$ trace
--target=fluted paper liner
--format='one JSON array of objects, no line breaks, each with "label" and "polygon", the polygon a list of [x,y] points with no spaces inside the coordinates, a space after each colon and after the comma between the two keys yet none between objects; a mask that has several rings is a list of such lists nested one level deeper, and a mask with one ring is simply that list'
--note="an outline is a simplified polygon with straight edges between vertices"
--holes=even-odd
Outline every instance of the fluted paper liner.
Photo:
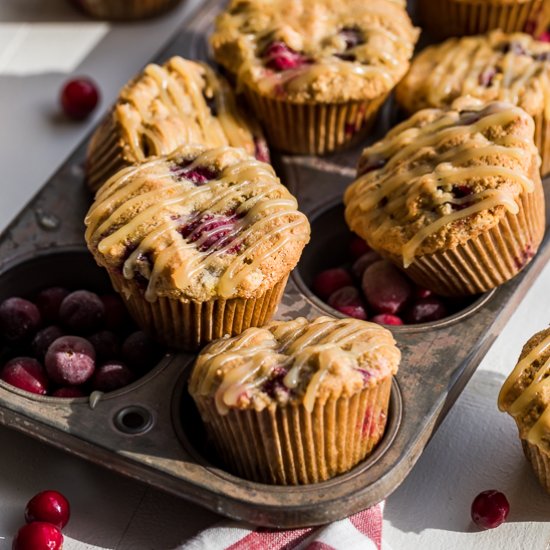
[{"label": "fluted paper liner", "polygon": [[244,93],[252,106],[267,135],[269,144],[281,150],[297,154],[325,154],[346,147],[361,138],[371,127],[380,108],[389,94],[385,94],[372,100],[325,104],[319,103],[293,103],[279,99],[275,99],[264,96],[245,86]]},{"label": "fluted paper liner", "polygon": [[314,483],[329,479],[351,469],[370,454],[383,435],[386,423],[392,380],[390,376],[381,380],[372,388],[365,388],[351,396],[332,397],[324,402],[317,401],[311,413],[300,403],[269,407],[261,411],[232,409],[225,415],[217,414],[214,401],[211,397],[193,396],[208,433],[216,449],[229,469],[236,475],[254,481],[272,484],[291,485]]},{"label": "fluted paper liner", "polygon": [[127,20],[140,19],[159,14],[177,5],[182,0],[73,0],[80,8],[88,14],[96,18],[118,20]]},{"label": "fluted paper liner", "polygon": [[542,12],[543,0],[516,0],[512,1],[494,0],[419,0],[419,13],[424,26],[430,34],[440,38],[455,36],[482,34],[490,30],[501,28],[505,32],[526,32],[528,22],[533,25],[532,32],[542,32],[541,14]]},{"label": "fluted paper liner", "polygon": [[[517,214],[507,212],[496,226],[456,247],[431,254],[415,257],[414,261],[405,271],[414,282],[439,294],[446,296],[461,296],[485,292],[506,282],[522,270],[533,258],[543,238],[545,226],[545,211],[543,190],[540,181],[535,181],[535,190],[531,193],[522,193],[519,200],[520,208]],[[402,267],[402,257],[389,256],[393,262]]]},{"label": "fluted paper liner", "polygon": [[521,438],[524,453],[531,465],[540,483],[547,492],[550,493],[550,457],[537,446],[532,444]]},{"label": "fluted paper liner", "polygon": [[534,140],[542,159],[541,168],[541,174],[543,177],[550,172],[550,120],[546,115],[546,108],[544,108],[538,115],[534,116],[535,130]]},{"label": "fluted paper liner", "polygon": [[267,323],[275,312],[284,292],[288,275],[277,283],[273,287],[256,298],[212,299],[206,302],[186,301],[161,297],[154,302],[147,301],[143,295],[143,291],[135,281],[125,279],[121,274],[108,272],[115,289],[120,294],[136,323],[146,332],[158,341],[167,346],[187,350],[196,350],[213,340],[228,335],[232,336],[237,335],[250,327],[262,326]]}]

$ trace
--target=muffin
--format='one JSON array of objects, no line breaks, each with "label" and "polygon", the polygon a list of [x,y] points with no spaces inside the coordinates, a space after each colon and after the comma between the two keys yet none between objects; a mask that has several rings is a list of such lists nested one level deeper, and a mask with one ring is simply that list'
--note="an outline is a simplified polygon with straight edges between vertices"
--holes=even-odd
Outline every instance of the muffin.
[{"label": "muffin", "polygon": [[506,32],[530,31],[536,36],[543,31],[550,18],[544,0],[418,0],[418,10],[422,25],[433,37],[440,38],[477,34],[496,29],[501,29]]},{"label": "muffin", "polygon": [[184,144],[199,144],[214,148],[228,145],[243,148],[263,161],[269,162],[269,153],[258,126],[238,109],[234,95],[226,80],[217,74],[207,64],[186,60],[176,55],[162,65],[150,64],[134,79],[123,88],[116,103],[92,137],[87,154],[86,171],[88,185],[94,192],[112,175],[124,167],[142,162],[153,156],[168,154]]},{"label": "muffin", "polygon": [[274,312],[282,296],[289,272],[294,268],[309,237],[310,230],[307,218],[297,210],[297,201],[279,181],[270,165],[258,161],[240,148],[225,147],[212,149],[194,145],[182,147],[173,153],[118,172],[101,187],[86,218],[86,241],[97,262],[107,270],[115,289],[120,293],[137,323],[158,341],[172,347],[191,350],[221,336],[238,334],[249,327],[263,325]]},{"label": "muffin", "polygon": [[369,129],[379,108],[395,85],[407,71],[418,34],[400,1],[380,0],[315,0],[232,0],[225,11],[216,19],[216,28],[211,40],[215,58],[235,79],[239,89],[243,91],[265,128],[270,144],[288,152],[306,154],[323,154],[347,145]]},{"label": "muffin", "polygon": [[426,48],[414,59],[409,72],[396,89],[396,100],[409,114],[427,107],[446,108],[458,97],[469,95],[487,102],[497,100],[507,101],[518,105],[535,119],[535,142],[542,156],[542,174],[550,172],[550,44],[536,41],[526,34],[505,34],[500,31],[495,31],[486,35],[449,40],[441,44]]},{"label": "muffin", "polygon": [[550,328],[536,333],[524,346],[516,366],[505,382],[499,394],[498,403],[499,409],[509,413],[516,422],[524,452],[542,486],[550,493],[550,425],[548,407],[550,400],[548,377],[550,366]]},{"label": "muffin", "polygon": [[509,280],[528,264],[538,249],[545,229],[544,197],[539,172],[540,158],[533,142],[533,119],[520,108],[507,103],[495,102],[485,105],[473,99],[459,99],[450,110],[428,109],[420,111],[390,131],[384,139],[365,149],[359,163],[357,179],[346,190],[344,197],[346,223],[375,250],[405,270],[416,283],[441,295],[459,296],[484,292]]},{"label": "muffin", "polygon": [[182,1],[180,0],[72,0],[74,4],[87,14],[93,17],[101,19],[118,20],[134,20],[141,19],[157,15],[166,11],[174,7]]},{"label": "muffin", "polygon": [[199,354],[190,377],[189,392],[195,401],[208,433],[221,457],[235,474],[259,482],[287,485],[312,483],[325,480],[347,471],[368,456],[382,437],[386,423],[392,380],[398,368],[400,353],[390,332],[379,325],[354,319],[338,319],[320,317],[312,321],[303,318],[282,322],[273,322],[263,328],[249,328],[242,335],[213,342]]}]

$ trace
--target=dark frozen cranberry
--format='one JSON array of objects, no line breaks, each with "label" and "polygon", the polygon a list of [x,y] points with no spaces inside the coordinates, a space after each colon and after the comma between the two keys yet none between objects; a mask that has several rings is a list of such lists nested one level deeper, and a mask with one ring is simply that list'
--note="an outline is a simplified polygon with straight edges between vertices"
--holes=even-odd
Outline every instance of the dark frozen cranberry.
[{"label": "dark frozen cranberry", "polygon": [[370,250],[364,254],[353,263],[352,270],[353,274],[359,279],[361,279],[365,270],[372,264],[382,259],[376,251]]},{"label": "dark frozen cranberry", "polygon": [[270,152],[267,143],[264,139],[260,138],[254,138],[255,152],[255,158],[259,161],[267,163],[271,163]]},{"label": "dark frozen cranberry", "polygon": [[30,339],[37,330],[41,322],[41,316],[37,306],[27,300],[17,297],[13,297],[5,300],[0,304],[0,332],[7,341],[14,343],[19,343]]},{"label": "dark frozen cranberry", "polygon": [[336,309],[337,309],[343,306],[358,306],[362,305],[362,301],[358,290],[353,286],[346,286],[342,287],[331,294],[327,301],[328,305]]},{"label": "dark frozen cranberry", "polygon": [[444,318],[449,314],[444,303],[438,298],[434,296],[432,296],[416,301],[410,308],[407,313],[407,322],[415,324],[419,323],[432,322]]},{"label": "dark frozen cranberry", "polygon": [[0,378],[6,382],[20,389],[36,394],[43,395],[47,393],[48,379],[45,371],[43,367],[36,359],[27,357],[16,357],[5,364],[0,373]]},{"label": "dark frozen cranberry", "polygon": [[300,67],[309,62],[305,56],[293,50],[285,43],[281,41],[273,41],[263,51],[262,56],[265,60],[266,67],[276,71],[283,71]]},{"label": "dark frozen cranberry", "polygon": [[263,383],[261,390],[268,395],[274,400],[279,392],[288,393],[289,389],[285,386],[283,381],[288,371],[285,367],[277,367],[272,371],[271,376],[267,381]]},{"label": "dark frozen cranberry", "polygon": [[345,27],[340,30],[339,34],[344,40],[346,45],[346,49],[350,49],[365,43],[364,37],[362,32],[358,28],[352,27]]},{"label": "dark frozen cranberry", "polygon": [[130,322],[128,313],[123,301],[118,295],[112,294],[100,295],[100,299],[104,307],[104,325],[107,330],[116,331],[122,331]]},{"label": "dark frozen cranberry", "polygon": [[66,288],[60,287],[50,287],[39,292],[36,297],[35,302],[41,314],[42,318],[45,323],[56,323],[59,318],[59,310],[62,302],[69,292]]},{"label": "dark frozen cranberry", "polygon": [[25,521],[29,523],[38,521],[47,522],[61,530],[68,523],[70,516],[70,506],[68,501],[59,491],[48,490],[39,493],[32,498],[28,503],[25,510]]},{"label": "dark frozen cranberry", "polygon": [[381,168],[384,167],[388,160],[380,157],[376,155],[372,155],[361,159],[358,166],[358,175],[360,176]]},{"label": "dark frozen cranberry", "polygon": [[90,379],[94,372],[95,368],[95,351],[91,343],[86,339],[76,336],[63,336],[52,343],[46,354],[45,361],[46,370],[50,378],[56,383],[62,385],[80,385]]},{"label": "dark frozen cranberry", "polygon": [[69,81],[65,83],[62,89],[60,99],[63,110],[68,117],[78,120],[86,118],[95,108],[99,100],[99,92],[95,83],[91,80],[87,78],[77,78]]},{"label": "dark frozen cranberry", "polygon": [[424,299],[432,296],[433,294],[434,293],[430,290],[425,288],[420,287],[416,287],[414,290],[414,297],[417,299]]},{"label": "dark frozen cranberry", "polygon": [[104,318],[105,308],[98,295],[92,292],[85,290],[79,290],[71,293],[65,298],[61,304],[60,311],[60,320],[64,326],[74,332],[83,334],[92,332],[98,328],[102,323]]},{"label": "dark frozen cranberry", "polygon": [[403,320],[399,317],[395,315],[387,314],[380,314],[371,318],[371,321],[375,323],[386,325],[399,326],[404,324]]},{"label": "dark frozen cranberry", "polygon": [[218,172],[211,168],[203,166],[197,166],[193,168],[179,172],[180,179],[186,179],[192,182],[197,186],[202,185],[214,179],[218,176]]},{"label": "dark frozen cranberry", "polygon": [[16,536],[13,541],[12,550],[60,550],[63,545],[63,536],[60,530],[55,526],[50,523],[39,521],[27,524],[20,528]]},{"label": "dark frozen cranberry", "polygon": [[[196,242],[199,250],[203,252],[212,248],[219,249],[230,243],[233,239],[232,235],[235,231],[235,227],[238,219],[236,215],[208,214],[182,227],[180,231],[183,237],[190,242]],[[238,245],[236,245],[235,250],[231,249],[227,252],[232,253],[238,252]]]},{"label": "dark frozen cranberry", "polygon": [[118,336],[110,331],[104,330],[96,333],[88,337],[89,342],[92,344],[95,350],[97,359],[102,360],[113,359],[119,356],[120,352],[120,344]]},{"label": "dark frozen cranberry", "polygon": [[61,328],[55,325],[51,325],[37,332],[32,341],[31,346],[35,356],[39,359],[43,360],[50,345],[57,339],[65,334]]},{"label": "dark frozen cranberry", "polygon": [[366,242],[361,238],[355,235],[350,242],[349,246],[349,250],[351,255],[353,259],[358,259],[366,253],[370,251],[370,248]]},{"label": "dark frozen cranberry", "polygon": [[483,70],[479,75],[478,80],[480,85],[487,87],[491,86],[493,80],[497,73],[496,69],[494,67],[490,67]]},{"label": "dark frozen cranberry", "polygon": [[325,300],[329,298],[330,295],[340,288],[353,285],[353,281],[351,275],[344,268],[332,268],[321,272],[313,279],[313,288],[316,294],[321,298]]},{"label": "dark frozen cranberry", "polygon": [[395,314],[402,310],[412,295],[412,287],[407,278],[394,266],[385,260],[381,260],[372,264],[365,270],[362,280],[362,288],[369,305],[376,311],[380,313],[384,313]]},{"label": "dark frozen cranberry", "polygon": [[52,397],[65,398],[75,398],[84,397],[87,395],[81,388],[67,386],[59,388],[51,393]]},{"label": "dark frozen cranberry", "polygon": [[491,529],[499,526],[505,521],[509,513],[510,507],[508,500],[504,494],[495,490],[487,490],[478,494],[472,503],[471,510],[471,516],[474,523],[483,529]]},{"label": "dark frozen cranberry", "polygon": [[365,309],[363,305],[343,305],[334,308],[344,315],[354,318],[362,320],[367,320],[367,314]]},{"label": "dark frozen cranberry", "polygon": [[148,371],[159,361],[160,353],[155,343],[147,334],[142,331],[136,331],[127,337],[122,346],[122,358],[127,365],[133,370],[140,373]]},{"label": "dark frozen cranberry", "polygon": [[128,385],[135,379],[135,375],[126,365],[119,361],[113,360],[103,364],[96,369],[91,380],[91,385],[94,390],[106,392],[113,391]]}]

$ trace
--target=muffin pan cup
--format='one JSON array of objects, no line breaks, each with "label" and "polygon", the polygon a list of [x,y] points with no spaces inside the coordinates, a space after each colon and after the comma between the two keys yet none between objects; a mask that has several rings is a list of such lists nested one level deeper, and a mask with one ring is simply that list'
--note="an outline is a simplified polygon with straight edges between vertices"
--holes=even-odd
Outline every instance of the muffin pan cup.
[{"label": "muffin pan cup", "polygon": [[[35,396],[0,382],[0,422],[45,442],[225,515],[263,526],[288,528],[322,524],[348,516],[385,498],[403,481],[435,430],[500,331],[550,257],[550,244],[547,237],[529,266],[517,277],[448,319],[431,324],[403,326],[392,329],[402,353],[401,367],[391,387],[389,412],[384,435],[370,456],[347,472],[326,481],[298,486],[269,485],[244,479],[229,472],[206,439],[193,402],[185,389],[194,354],[168,353],[146,376],[118,391],[86,398],[62,399]],[[86,147],[84,142],[0,236],[0,298],[29,293],[52,284],[81,284],[91,289],[97,279],[108,285],[108,278],[85,251],[83,220],[92,198],[84,183],[83,163]],[[297,197],[301,208],[314,223],[320,213],[340,202],[344,189],[355,175],[355,166],[361,147],[329,157],[283,156],[275,160],[278,174]],[[329,308],[314,297],[305,285],[314,275],[315,258],[331,261],[343,252],[342,241],[333,249],[326,246],[327,238],[337,229],[334,223],[313,224],[316,228],[297,270],[290,276],[276,318],[283,319],[331,314]],[[205,2],[184,29],[159,57],[158,61],[177,54],[192,58],[206,58],[205,32],[222,4],[217,0]],[[385,133],[393,117],[392,105],[388,103],[381,111],[373,139]]]}]

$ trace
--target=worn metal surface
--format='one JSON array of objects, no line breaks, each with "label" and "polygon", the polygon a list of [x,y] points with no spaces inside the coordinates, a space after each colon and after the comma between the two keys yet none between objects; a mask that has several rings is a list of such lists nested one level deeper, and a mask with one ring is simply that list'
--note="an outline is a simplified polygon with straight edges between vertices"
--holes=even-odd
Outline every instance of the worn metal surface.
[{"label": "worn metal surface", "polygon": [[[268,526],[293,527],[325,523],[351,514],[388,496],[407,475],[439,422],[458,395],[494,339],[549,258],[550,248],[547,237],[535,259],[523,274],[451,318],[424,326],[395,327],[394,332],[404,358],[393,388],[388,429],[381,444],[372,456],[348,473],[327,482],[299,487],[266,486],[240,479],[221,469],[205,447],[196,412],[184,389],[192,354],[168,354],[148,375],[128,387],[102,397],[92,409],[87,399],[62,400],[45,397],[32,397],[0,381],[0,422],[113,470],[138,479],[205,506],[221,514]],[[83,143],[0,237],[0,299],[55,284],[76,284],[100,289],[108,285],[105,274],[97,268],[83,245],[83,220],[91,199],[82,182],[82,164],[86,147]],[[335,254],[346,231],[339,204],[342,192],[353,176],[360,148],[320,159],[309,157],[282,157],[274,159],[281,178],[298,197],[301,207],[312,220],[312,240],[290,280],[277,316],[283,318],[336,313],[310,293],[306,285],[321,262]],[[158,58],[178,54],[193,58],[207,58],[205,33],[221,2],[210,0]],[[381,115],[375,131],[380,135],[390,126],[394,110],[388,104]]]}]

